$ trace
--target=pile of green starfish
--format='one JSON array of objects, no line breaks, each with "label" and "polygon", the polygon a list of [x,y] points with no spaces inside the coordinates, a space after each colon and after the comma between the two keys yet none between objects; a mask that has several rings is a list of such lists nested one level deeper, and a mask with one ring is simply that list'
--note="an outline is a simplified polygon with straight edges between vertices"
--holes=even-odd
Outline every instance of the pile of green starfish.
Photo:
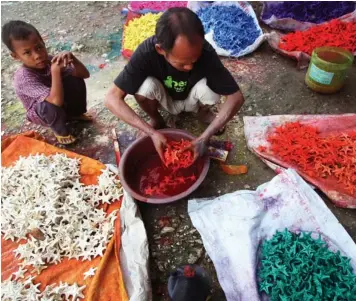
[{"label": "pile of green starfish", "polygon": [[313,239],[311,233],[292,233],[286,229],[282,232],[277,231],[275,235],[269,240],[265,240],[262,244],[261,255],[261,264],[258,272],[259,284],[259,291],[264,292],[269,296],[271,301],[307,301],[311,300],[316,301],[356,301],[356,277],[350,264],[350,259],[341,255],[339,251],[335,253],[329,250],[325,241],[323,241],[320,234],[318,239]]}]

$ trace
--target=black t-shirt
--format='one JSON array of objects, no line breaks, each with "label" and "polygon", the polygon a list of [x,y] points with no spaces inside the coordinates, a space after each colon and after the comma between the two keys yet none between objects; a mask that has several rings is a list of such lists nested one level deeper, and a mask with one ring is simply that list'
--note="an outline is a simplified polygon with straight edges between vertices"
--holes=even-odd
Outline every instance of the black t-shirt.
[{"label": "black t-shirt", "polygon": [[224,67],[212,46],[205,40],[203,50],[201,55],[190,72],[186,72],[180,71],[171,66],[162,55],[158,54],[155,48],[156,40],[155,36],[149,38],[139,45],[124,69],[114,81],[115,85],[128,94],[134,95],[147,77],[150,76],[154,77],[161,81],[164,86],[173,100],[184,100],[188,97],[189,92],[194,85],[203,78],[207,78],[207,84],[211,90],[220,95],[231,95],[239,90],[238,85],[228,70]]}]

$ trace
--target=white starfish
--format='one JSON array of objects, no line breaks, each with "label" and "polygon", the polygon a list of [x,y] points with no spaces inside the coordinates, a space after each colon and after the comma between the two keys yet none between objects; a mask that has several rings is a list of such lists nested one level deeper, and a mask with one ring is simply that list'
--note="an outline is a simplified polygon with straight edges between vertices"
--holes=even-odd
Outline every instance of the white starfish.
[{"label": "white starfish", "polygon": [[18,247],[15,251],[16,257],[23,260],[22,266],[33,265],[39,273],[48,264],[60,262],[63,257],[91,259],[97,256],[102,256],[106,246],[114,231],[115,214],[106,215],[103,210],[95,208],[100,203],[111,203],[122,195],[122,188],[115,174],[106,169],[102,173],[98,180],[98,185],[84,186],[80,181],[79,165],[81,160],[72,159],[60,154],[50,156],[38,155],[20,158],[13,167],[2,168],[1,182],[2,186],[2,232],[5,238],[14,240],[25,239],[27,234],[35,229],[43,235],[28,239],[26,243]]},{"label": "white starfish", "polygon": [[19,267],[18,271],[12,274],[12,276],[13,274],[15,279],[13,280],[18,280],[20,278],[24,278],[24,273],[27,272],[27,269],[22,269],[22,267]]},{"label": "white starfish", "polygon": [[84,280],[88,278],[88,277],[92,277],[94,276],[97,269],[97,267],[95,268],[91,267],[88,271],[83,274],[84,276]]}]

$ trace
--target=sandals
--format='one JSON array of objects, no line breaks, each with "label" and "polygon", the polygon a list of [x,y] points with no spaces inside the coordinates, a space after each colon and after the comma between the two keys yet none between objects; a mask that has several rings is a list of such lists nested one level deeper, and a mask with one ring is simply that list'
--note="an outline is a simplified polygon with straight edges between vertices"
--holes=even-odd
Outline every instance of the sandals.
[{"label": "sandals", "polygon": [[77,116],[70,116],[68,119],[72,121],[85,121],[90,122],[94,120],[94,118],[91,114],[87,113],[84,113],[84,114]]},{"label": "sandals", "polygon": [[55,136],[57,140],[60,144],[67,145],[74,143],[76,140],[77,139],[73,136],[72,135],[64,136],[56,135],[55,133]]}]

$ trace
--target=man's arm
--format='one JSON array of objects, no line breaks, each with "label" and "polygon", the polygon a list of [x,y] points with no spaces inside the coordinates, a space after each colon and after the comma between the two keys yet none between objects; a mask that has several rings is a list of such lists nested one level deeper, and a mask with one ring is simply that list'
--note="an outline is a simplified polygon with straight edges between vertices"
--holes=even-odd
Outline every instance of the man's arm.
[{"label": "man's arm", "polygon": [[240,90],[233,94],[229,95],[226,100],[218,114],[214,120],[199,137],[192,142],[192,148],[194,152],[195,159],[200,155],[202,155],[209,140],[212,136],[229,122],[241,108],[244,102],[244,98]]},{"label": "man's arm", "polygon": [[126,103],[124,100],[126,93],[119,88],[115,84],[109,91],[105,99],[105,105],[114,115],[118,117],[126,123],[127,123],[143,132],[149,136],[150,136],[158,153],[163,161],[163,149],[167,141],[165,137],[137,115]]}]

